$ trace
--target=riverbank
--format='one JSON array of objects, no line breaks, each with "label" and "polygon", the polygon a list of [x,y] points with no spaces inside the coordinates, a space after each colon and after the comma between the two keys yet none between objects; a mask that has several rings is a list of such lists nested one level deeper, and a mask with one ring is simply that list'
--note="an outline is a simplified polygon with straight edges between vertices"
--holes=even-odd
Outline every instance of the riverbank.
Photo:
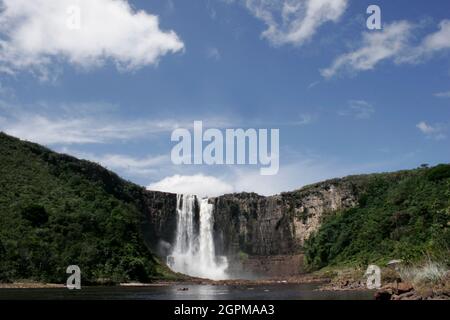
[{"label": "riverbank", "polygon": [[[450,300],[450,273],[448,269],[436,263],[428,262],[422,265],[412,266],[385,267],[381,269],[381,288],[377,290],[374,294],[375,299],[380,300]],[[345,269],[326,269],[318,272],[318,276],[327,279],[326,283],[320,286],[318,290],[325,291],[358,291],[367,290],[367,277],[364,270],[356,268],[349,268]]]}]

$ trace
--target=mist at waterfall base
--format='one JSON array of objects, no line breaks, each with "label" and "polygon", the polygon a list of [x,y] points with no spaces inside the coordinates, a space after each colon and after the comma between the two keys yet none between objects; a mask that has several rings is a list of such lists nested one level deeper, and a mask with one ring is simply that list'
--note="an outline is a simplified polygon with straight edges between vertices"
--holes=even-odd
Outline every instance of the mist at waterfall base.
[{"label": "mist at waterfall base", "polygon": [[[175,241],[171,252],[167,258],[167,264],[173,271],[197,277],[206,278],[214,280],[221,280],[229,278],[226,272],[228,266],[228,262],[226,257],[222,256],[216,256],[213,234],[213,226],[214,222],[213,215],[213,204],[209,203],[207,198],[199,199],[193,195],[179,195],[177,197],[177,225]],[[196,205],[199,207],[199,216],[198,223],[196,223],[195,214]]]}]

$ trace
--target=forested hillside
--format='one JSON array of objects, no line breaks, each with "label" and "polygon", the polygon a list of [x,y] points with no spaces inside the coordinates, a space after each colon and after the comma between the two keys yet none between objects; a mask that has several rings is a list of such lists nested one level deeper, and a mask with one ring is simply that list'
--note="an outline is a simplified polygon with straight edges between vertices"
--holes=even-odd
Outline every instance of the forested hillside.
[{"label": "forested hillside", "polygon": [[21,141],[0,132],[0,281],[14,281],[20,279],[28,279],[51,282],[64,282],[67,277],[65,271],[68,265],[77,264],[81,269],[84,283],[94,282],[145,281],[166,276],[168,272],[143,243],[141,230],[142,214],[138,208],[143,188],[123,180],[113,173],[96,164],[53,152],[39,145]]},{"label": "forested hillside", "polygon": [[331,214],[325,217],[318,232],[308,240],[305,247],[307,263],[312,270],[331,265],[367,266],[368,263],[385,262],[391,259],[401,259],[410,262],[428,258],[449,264],[450,260],[450,165],[443,164],[430,168],[426,166],[413,170],[353,177],[361,187],[362,192],[359,196],[359,204],[355,207]]}]

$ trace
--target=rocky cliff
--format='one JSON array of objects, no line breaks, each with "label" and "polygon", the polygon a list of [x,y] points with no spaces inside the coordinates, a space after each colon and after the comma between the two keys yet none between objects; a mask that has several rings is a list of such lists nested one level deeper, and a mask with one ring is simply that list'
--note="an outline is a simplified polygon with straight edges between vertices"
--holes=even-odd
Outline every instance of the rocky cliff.
[{"label": "rocky cliff", "polygon": [[283,193],[279,195],[266,197],[251,193],[230,194],[211,199],[215,206],[215,228],[218,246],[218,251],[229,256],[240,254],[255,256],[283,255],[301,253],[304,242],[313,232],[317,230],[323,217],[337,210],[356,206],[359,186],[353,180],[346,178],[331,180],[309,186],[295,191]]},{"label": "rocky cliff", "polygon": [[[302,250],[304,242],[312,233],[318,229],[323,217],[340,209],[356,206],[359,188],[357,181],[350,178],[335,179],[308,186],[298,190],[267,197],[252,193],[241,193],[229,194],[210,199],[214,206],[214,234],[217,254],[228,256],[233,270],[254,272],[275,274],[279,268],[281,273],[287,273],[282,261],[295,261],[295,265],[288,267],[290,274],[302,269]],[[174,241],[176,226],[176,194],[147,191],[143,197],[143,211],[145,216],[143,228],[146,241],[153,250],[164,256],[170,251],[170,246]]]},{"label": "rocky cliff", "polygon": [[176,195],[177,194],[153,191],[144,191],[139,202],[141,207],[140,209],[143,214],[142,228],[143,232],[144,240],[149,248],[163,258],[168,255],[170,251],[170,247],[174,240],[177,226],[176,205]]}]

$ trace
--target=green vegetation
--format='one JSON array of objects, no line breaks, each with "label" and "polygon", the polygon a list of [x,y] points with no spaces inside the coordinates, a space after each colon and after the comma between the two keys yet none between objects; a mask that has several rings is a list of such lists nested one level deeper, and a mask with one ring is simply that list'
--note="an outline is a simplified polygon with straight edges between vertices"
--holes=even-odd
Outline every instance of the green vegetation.
[{"label": "green vegetation", "polygon": [[64,283],[67,276],[65,272],[67,266],[73,264],[81,267],[83,283],[111,283],[125,281],[150,281],[155,278],[170,276],[170,272],[161,265],[145,245],[141,233],[142,213],[138,208],[143,188],[123,180],[113,173],[94,163],[78,160],[70,156],[58,154],[38,145],[21,141],[1,133],[0,134],[0,281],[12,281],[20,279]]},{"label": "green vegetation", "polygon": [[377,263],[382,264],[392,259],[402,259],[408,263],[416,263],[426,258],[449,265],[450,255],[450,165],[443,164],[430,168],[423,166],[418,169],[400,172],[351,177],[347,178],[357,181],[359,192],[359,206],[326,216],[319,230],[305,244],[306,263],[313,270],[325,267],[342,266],[366,266],[370,263]]}]

